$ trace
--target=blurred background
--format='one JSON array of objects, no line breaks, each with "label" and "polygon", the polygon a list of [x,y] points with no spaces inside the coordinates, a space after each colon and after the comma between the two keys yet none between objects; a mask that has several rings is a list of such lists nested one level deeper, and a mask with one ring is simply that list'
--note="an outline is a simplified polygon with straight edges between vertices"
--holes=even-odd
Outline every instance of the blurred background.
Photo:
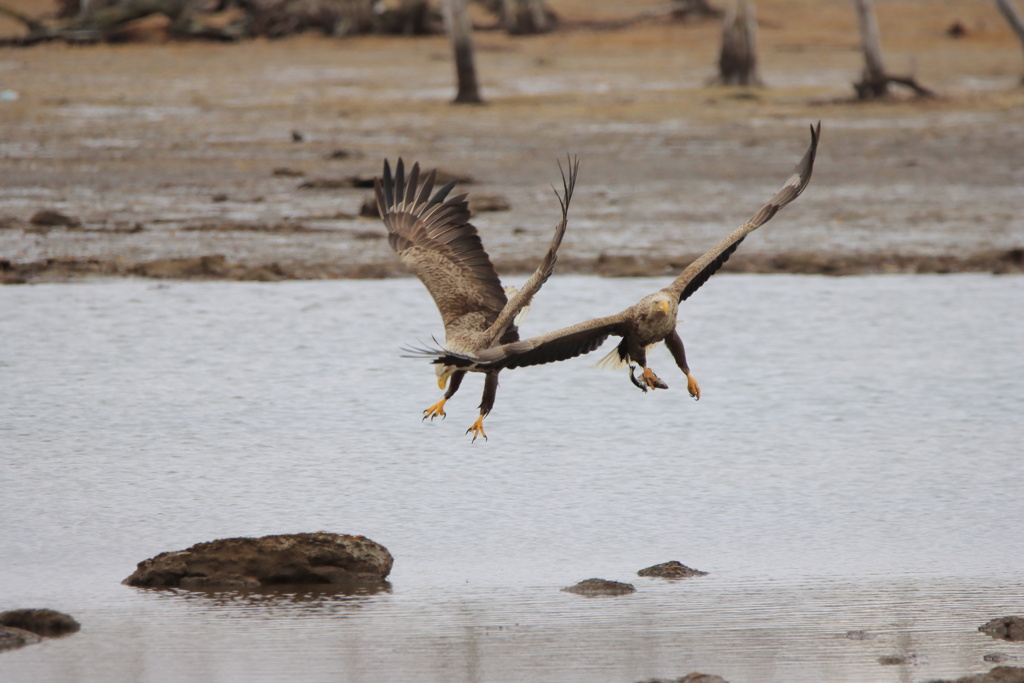
[{"label": "blurred background", "polygon": [[[581,173],[559,271],[627,275],[672,273],[752,213],[786,177],[806,146],[809,124],[822,120],[823,136],[814,181],[798,205],[746,244],[727,267],[750,272],[1021,272],[1024,255],[1024,167],[1020,153],[1024,127],[1024,49],[1002,9],[1019,10],[1012,2],[965,0],[799,0],[640,2],[563,0],[454,3],[340,0],[207,2],[125,0],[93,4],[6,0],[0,27],[0,278],[12,284],[93,274],[253,279],[387,276],[401,272],[374,217],[369,187],[384,157],[414,159],[464,181],[486,246],[502,272],[526,272],[542,252],[559,213],[550,185],[558,183],[557,161],[572,153],[581,157]],[[474,87],[468,99],[457,83],[454,54],[468,45]],[[461,44],[444,32],[466,18]]]}]

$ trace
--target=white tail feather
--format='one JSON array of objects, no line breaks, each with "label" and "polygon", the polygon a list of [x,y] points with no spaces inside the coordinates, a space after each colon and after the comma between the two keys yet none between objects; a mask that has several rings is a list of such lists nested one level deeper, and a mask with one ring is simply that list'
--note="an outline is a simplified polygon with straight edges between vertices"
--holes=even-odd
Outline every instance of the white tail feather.
[{"label": "white tail feather", "polygon": [[596,363],[594,364],[593,368],[608,369],[618,369],[626,367],[628,364],[625,360],[620,357],[617,344],[610,353],[609,353]]},{"label": "white tail feather", "polygon": [[[624,359],[619,356],[618,345],[609,353],[596,363],[592,367],[603,369],[618,369],[626,367],[630,365],[630,361]],[[654,342],[646,347],[646,351],[649,352],[661,342]]]}]

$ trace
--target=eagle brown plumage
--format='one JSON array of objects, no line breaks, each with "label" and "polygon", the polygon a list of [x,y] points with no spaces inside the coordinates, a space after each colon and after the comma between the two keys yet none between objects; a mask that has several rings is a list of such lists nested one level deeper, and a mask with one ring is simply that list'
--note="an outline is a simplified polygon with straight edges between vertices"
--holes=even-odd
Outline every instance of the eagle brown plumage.
[{"label": "eagle brown plumage", "polygon": [[[745,223],[731,232],[716,245],[694,261],[669,285],[615,315],[593,319],[529,339],[504,343],[465,355],[451,348],[443,350],[416,350],[419,354],[434,357],[434,363],[479,371],[501,368],[515,368],[565,360],[594,351],[610,336],[622,337],[621,342],[598,365],[630,365],[630,380],[643,390],[669,387],[647,366],[646,352],[652,346],[664,340],[678,367],[686,374],[688,391],[695,398],[700,398],[700,386],[690,373],[683,343],[676,329],[679,303],[691,296],[724,264],[746,236],[768,221],[783,207],[798,197],[808,185],[812,173],[820,132],[820,124],[811,127],[811,143],[795,171],[780,190]],[[633,364],[643,367],[641,377],[635,378]]]},{"label": "eagle brown plumage", "polygon": [[[570,160],[568,172],[562,170],[563,194],[558,197],[561,207],[561,218],[541,263],[521,289],[509,298],[484,248],[476,228],[469,221],[470,215],[465,194],[447,197],[456,183],[450,183],[433,194],[437,171],[432,171],[421,180],[419,164],[414,164],[406,177],[404,161],[399,158],[393,175],[386,159],[382,177],[374,179],[378,209],[388,232],[389,243],[404,264],[422,281],[434,300],[441,315],[445,331],[445,348],[461,355],[469,355],[497,345],[519,341],[516,319],[552,273],[567,224],[567,214],[578,172],[578,160]],[[440,363],[437,368],[438,384],[441,389],[448,387],[442,399],[424,411],[424,418],[445,417],[444,405],[458,390],[467,371],[485,372],[486,376],[479,417],[466,432],[487,439],[482,422],[493,407],[501,368],[460,368]]]}]

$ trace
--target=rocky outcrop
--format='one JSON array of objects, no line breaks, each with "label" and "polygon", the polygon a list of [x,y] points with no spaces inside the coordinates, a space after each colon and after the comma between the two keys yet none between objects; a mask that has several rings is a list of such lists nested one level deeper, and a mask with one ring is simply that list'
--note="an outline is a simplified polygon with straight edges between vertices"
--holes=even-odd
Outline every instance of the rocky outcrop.
[{"label": "rocky outcrop", "polygon": [[28,631],[40,636],[49,637],[64,635],[80,630],[80,624],[71,616],[61,612],[50,609],[36,609],[26,608],[0,612],[0,626],[11,627]]},{"label": "rocky outcrop", "polygon": [[1024,668],[1008,666],[1000,666],[994,668],[987,673],[964,676],[955,680],[934,680],[929,683],[1024,683]]},{"label": "rocky outcrop", "polygon": [[638,571],[637,575],[643,577],[650,577],[670,579],[677,579],[708,575],[707,572],[694,569],[673,560],[645,568]]},{"label": "rocky outcrop", "polygon": [[138,587],[237,588],[284,585],[334,585],[352,587],[383,584],[393,565],[393,558],[385,547],[365,537],[321,532],[265,536],[258,538],[231,538],[196,544],[188,549],[163,553],[139,563],[136,571],[121,583]]},{"label": "rocky outcrop", "polygon": [[725,679],[719,676],[710,674],[706,674],[698,672],[692,672],[677,679],[650,679],[637,683],[728,683]]},{"label": "rocky outcrop", "polygon": [[635,587],[631,584],[596,578],[592,578],[580,582],[573,586],[563,588],[562,591],[572,593],[588,596],[608,596],[628,594],[636,592]]},{"label": "rocky outcrop", "polygon": [[994,638],[1015,642],[1024,641],[1024,617],[1018,616],[1008,616],[993,619],[978,628],[978,630]]}]

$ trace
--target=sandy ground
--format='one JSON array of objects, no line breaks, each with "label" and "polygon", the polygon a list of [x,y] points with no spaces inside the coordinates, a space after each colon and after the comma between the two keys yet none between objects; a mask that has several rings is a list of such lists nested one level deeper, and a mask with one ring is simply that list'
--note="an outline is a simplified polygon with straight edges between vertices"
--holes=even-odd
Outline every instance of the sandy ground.
[{"label": "sandy ground", "polygon": [[[560,183],[556,161],[578,153],[582,168],[558,271],[629,274],[674,272],[752,214],[784,181],[808,144],[808,124],[821,120],[823,133],[814,179],[806,194],[745,242],[730,267],[763,272],[1022,271],[1024,261],[1024,53],[992,4],[968,0],[877,2],[888,70],[914,76],[942,97],[863,104],[849,101],[862,63],[852,5],[846,0],[762,0],[758,2],[761,69],[767,87],[756,89],[709,87],[720,39],[719,25],[650,19],[610,28],[615,22],[663,6],[655,2],[551,1],[568,23],[558,33],[526,38],[481,31],[475,35],[485,106],[452,106],[453,70],[445,37],[333,39],[311,36],[230,45],[164,42],[154,20],[143,42],[113,46],[0,48],[0,279],[7,282],[53,280],[89,274],[258,279],[383,276],[402,272],[376,219],[358,217],[369,189],[343,186],[348,178],[378,174],[383,157],[416,160],[473,177],[465,191],[508,199],[510,211],[478,213],[474,220],[500,272],[531,270],[545,247],[559,212],[550,185]],[[72,225],[38,225],[40,211],[55,211],[74,220]],[[50,6],[24,0],[14,5],[40,15]],[[946,35],[956,21],[968,30],[962,39]],[[0,35],[21,31],[4,21]]]}]

